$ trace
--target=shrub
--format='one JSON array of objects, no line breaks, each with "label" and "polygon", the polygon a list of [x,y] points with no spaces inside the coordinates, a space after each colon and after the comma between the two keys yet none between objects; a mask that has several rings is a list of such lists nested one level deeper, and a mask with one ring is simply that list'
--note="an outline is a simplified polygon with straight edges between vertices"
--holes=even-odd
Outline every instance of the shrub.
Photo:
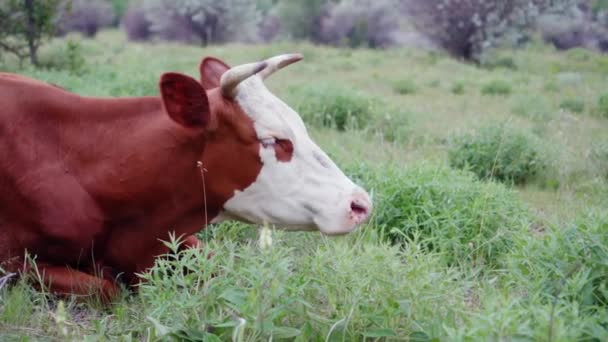
[{"label": "shrub", "polygon": [[417,166],[402,170],[395,167],[386,167],[376,170],[363,165],[348,169],[347,172],[374,194],[374,213],[371,222],[383,231],[384,235],[394,243],[404,243],[410,239],[419,239],[432,251],[440,252],[444,261],[449,264],[469,262],[479,265],[495,266],[512,247],[514,236],[521,234],[527,225],[527,214],[514,192],[497,183],[478,181],[471,173],[450,169],[445,167]]},{"label": "shrub", "polygon": [[601,116],[606,117],[608,118],[608,94],[601,95],[598,101],[598,111]]},{"label": "shrub", "polygon": [[585,108],[585,104],[582,100],[574,99],[565,99],[567,100],[563,100],[560,104],[560,108],[569,111],[573,113],[581,113],[583,112]]},{"label": "shrub", "polygon": [[596,16],[591,13],[588,8],[583,7],[581,3],[568,11],[561,13],[554,13],[541,16],[538,21],[538,28],[544,40],[562,51],[579,47],[604,51],[606,50],[607,31],[604,24],[598,19],[606,15]]},{"label": "shrub", "polygon": [[450,165],[456,168],[470,170],[482,179],[495,179],[500,181],[518,184],[527,183],[544,171],[547,166],[544,154],[540,147],[541,143],[537,138],[527,132],[505,124],[492,124],[482,127],[476,134],[463,134],[453,138],[448,153]]},{"label": "shrub", "polygon": [[55,46],[47,51],[48,55],[41,55],[41,64],[50,69],[66,70],[69,73],[75,75],[82,75],[86,70],[86,61],[83,55],[82,46],[78,41],[71,39],[67,39],[66,43],[61,45]]},{"label": "shrub", "polygon": [[361,46],[375,48],[387,47],[394,43],[394,34],[399,28],[399,18],[394,8],[396,3],[396,0],[342,0],[338,4],[333,6],[326,17],[325,16],[321,22],[320,34],[322,42],[340,46],[344,46],[357,47]]},{"label": "shrub", "polygon": [[162,39],[196,43],[204,45],[229,41],[247,41],[257,39],[258,14],[255,2],[247,0],[228,0],[224,1],[206,0],[144,0],[144,6],[147,20],[151,23],[151,31]]},{"label": "shrub", "polygon": [[123,19],[122,23],[127,35],[127,38],[132,41],[142,41],[150,39],[152,33],[150,28],[151,24],[147,19],[144,8],[139,6],[131,6],[127,11]]},{"label": "shrub", "polygon": [[601,214],[593,212],[576,219],[573,223],[559,227],[545,227],[546,231],[539,237],[533,239],[527,238],[520,241],[518,247],[507,257],[507,264],[512,271],[509,275],[514,284],[521,284],[533,294],[539,292],[546,304],[557,304],[577,307],[578,314],[582,316],[589,316],[608,312],[608,217],[605,213]]},{"label": "shrub", "polygon": [[371,120],[374,106],[374,101],[370,99],[361,93],[338,85],[330,84],[318,84],[316,85],[290,89],[291,93],[297,97],[294,108],[302,117],[305,122],[318,126],[331,127],[340,130],[344,130],[348,128],[363,128],[367,126]]},{"label": "shrub", "polygon": [[[321,240],[310,234],[301,234],[296,238],[287,238],[286,233],[277,231],[272,233],[273,247],[263,249],[254,242],[210,241],[203,250],[188,249],[157,260],[153,268],[143,276],[139,297],[142,303],[133,313],[150,340],[210,341],[229,340],[245,341],[268,340],[323,341],[360,341],[375,338],[390,337],[404,340],[411,336],[439,337],[443,324],[456,325],[456,312],[463,310],[464,287],[458,279],[462,276],[456,270],[447,268],[433,255],[420,253],[420,247],[413,243],[405,250],[384,243],[364,244],[354,242],[352,238]],[[207,252],[213,252],[214,258],[206,259]],[[175,268],[190,271],[176,273]]]},{"label": "shrub", "polygon": [[508,95],[510,94],[512,90],[510,85],[508,82],[499,80],[496,80],[489,82],[484,85],[481,90],[481,93],[485,95]]},{"label": "shrub", "polygon": [[330,0],[310,0],[306,1],[296,0],[282,0],[277,4],[276,13],[285,32],[289,37],[297,39],[309,39],[313,41],[321,41],[321,22],[323,18],[327,16],[329,8]]},{"label": "shrub", "polygon": [[545,98],[528,94],[524,94],[526,95],[521,95],[514,99],[516,102],[512,109],[512,112],[517,115],[527,118],[536,122],[545,122],[551,118],[552,114],[552,109],[549,104]]},{"label": "shrub", "polygon": [[409,123],[409,117],[407,114],[394,109],[386,108],[384,115],[377,116],[373,120],[373,125],[372,130],[381,135],[386,141],[393,142],[403,142],[412,136],[412,129]]},{"label": "shrub", "polygon": [[114,22],[114,12],[112,4],[105,1],[91,0],[72,0],[67,7],[65,5],[57,21],[57,34],[64,35],[69,32],[79,32],[88,37],[93,37],[100,28],[111,26]]},{"label": "shrub", "polygon": [[397,93],[402,95],[413,94],[417,91],[417,88],[413,81],[408,79],[403,79],[393,83],[393,90]]},{"label": "shrub", "polygon": [[55,30],[53,19],[58,12],[61,1],[57,0],[36,1],[32,0],[20,1],[22,0],[9,0],[0,2],[0,51],[11,54],[18,58],[21,65],[25,59],[29,58],[33,65],[38,66],[38,50],[44,40],[49,39],[53,34]]},{"label": "shrub", "polygon": [[518,66],[513,57],[509,56],[497,56],[493,57],[488,57],[483,60],[483,67],[488,69],[492,69],[503,68],[509,70],[517,70]]},{"label": "shrub", "polygon": [[465,86],[463,82],[458,82],[454,84],[451,89],[451,92],[456,95],[461,95],[465,93]]},{"label": "shrub", "polygon": [[416,0],[406,0],[404,6],[412,22],[416,28],[428,36],[453,55],[477,61],[482,61],[484,52],[488,48],[496,46],[505,41],[517,44],[527,39],[529,29],[539,14],[545,10],[558,5],[565,6],[570,5],[577,0],[562,0],[558,1],[548,0],[494,0],[490,1],[480,0],[465,0],[461,1],[435,0],[420,1]]}]

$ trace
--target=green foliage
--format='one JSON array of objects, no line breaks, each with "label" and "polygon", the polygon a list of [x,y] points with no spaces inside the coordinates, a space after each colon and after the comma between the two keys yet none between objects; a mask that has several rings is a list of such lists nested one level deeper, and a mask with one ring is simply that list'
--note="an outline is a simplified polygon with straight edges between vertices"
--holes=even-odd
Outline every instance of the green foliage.
[{"label": "green foliage", "polygon": [[458,82],[452,85],[451,92],[456,95],[461,95],[465,93],[465,84],[462,82]]},{"label": "green foliage", "polygon": [[[365,336],[408,336],[412,334],[436,336],[441,334],[441,324],[455,324],[455,313],[462,308],[463,289],[452,289],[459,275],[452,269],[443,267],[436,256],[420,254],[420,246],[413,242],[404,250],[384,244],[362,244],[353,239],[321,240],[309,234],[299,234],[297,239],[287,239],[288,233],[274,232],[272,248],[261,248],[253,242],[238,244],[230,241],[210,242],[203,251],[189,250],[171,254],[159,260],[149,273],[144,274],[145,281],[140,288],[140,299],[145,305],[145,312],[139,314],[148,318],[141,322],[150,328],[150,337],[157,338],[204,336],[211,333],[220,339],[259,340],[294,338],[298,341],[323,340],[360,340]],[[205,258],[208,252],[215,253],[212,259]],[[176,251],[176,243],[170,242],[171,247]],[[176,268],[187,271],[175,273]]]},{"label": "green foliage", "polygon": [[44,40],[51,37],[54,32],[54,19],[59,7],[61,0],[47,0],[43,1],[25,0],[5,0],[0,5],[0,50],[11,54],[17,57],[21,63],[28,57],[33,65],[38,65],[38,49]]},{"label": "green foliage", "polygon": [[374,101],[363,94],[357,91],[337,85],[326,83],[328,84],[317,84],[290,89],[292,96],[297,97],[294,108],[301,116],[305,122],[318,126],[331,127],[340,130],[344,130],[348,128],[360,129],[365,127],[370,123],[375,105]]},{"label": "green foliage", "polygon": [[[604,315],[604,320],[596,323],[603,324],[608,323],[608,268],[608,216],[604,213],[590,213],[565,226],[547,227],[540,237],[533,239],[522,239],[520,244],[507,259],[508,268],[514,270],[509,276],[512,282],[528,289],[531,296],[538,294],[546,304],[557,305],[576,306],[579,315],[584,316]],[[585,334],[602,334],[604,338],[608,335],[608,331],[586,331]]]},{"label": "green foliage", "polygon": [[276,10],[283,26],[288,35],[296,39],[308,39],[319,40],[320,36],[320,22],[322,17],[326,12],[326,6],[332,0],[283,0],[278,3]]},{"label": "green foliage", "polygon": [[470,170],[482,179],[492,178],[500,181],[518,184],[528,183],[547,168],[547,162],[541,143],[537,138],[526,131],[519,129],[507,124],[492,124],[483,127],[474,134],[467,133],[452,138],[448,154],[451,167]]},{"label": "green foliage", "polygon": [[375,212],[372,221],[393,243],[404,243],[412,239],[419,239],[429,249],[440,253],[442,260],[448,264],[462,264],[466,263],[494,267],[513,246],[513,237],[525,231],[528,221],[526,212],[514,193],[500,184],[481,182],[469,173],[441,167],[421,166],[400,170],[396,168],[384,168],[378,171],[362,165],[349,172],[375,194]]},{"label": "green foliage", "polygon": [[511,86],[508,82],[500,80],[494,80],[487,83],[482,87],[481,92],[484,95],[501,95],[505,96],[510,94],[512,91]]},{"label": "green foliage", "polygon": [[582,100],[569,98],[571,99],[566,99],[561,102],[560,104],[560,108],[569,111],[573,113],[582,113],[585,109],[585,104]]},{"label": "green foliage", "polygon": [[552,110],[547,102],[544,98],[536,96],[529,94],[524,95],[513,98],[516,102],[512,109],[512,112],[517,115],[527,118],[535,122],[541,122],[543,123],[550,119],[552,115]]},{"label": "green foliage", "polygon": [[255,1],[246,0],[227,0],[223,1],[209,0],[144,0],[144,6],[146,13],[146,19],[152,23],[150,30],[154,33],[165,39],[199,43],[204,45],[229,41],[246,41],[254,39],[257,34],[257,26],[259,19]]},{"label": "green foliage", "polygon": [[[79,297],[52,297],[21,281],[0,285],[0,335],[2,340],[112,341],[197,340],[270,340],[319,341],[405,340],[438,341],[608,341],[608,325],[601,282],[605,283],[606,199],[608,161],[603,134],[608,127],[608,121],[587,116],[553,115],[562,99],[583,98],[589,111],[597,112],[597,100],[605,89],[605,56],[591,52],[592,58],[573,58],[541,45],[509,53],[517,63],[517,70],[487,70],[456,61],[440,54],[398,49],[380,52],[363,49],[337,49],[304,43],[281,42],[270,45],[230,44],[201,48],[169,44],[127,44],[119,31],[103,30],[93,39],[77,39],[86,62],[85,71],[77,75],[66,70],[24,68],[21,73],[68,89],[86,96],[158,96],[158,78],[165,71],[178,71],[198,78],[197,65],[203,55],[218,56],[233,65],[288,51],[302,51],[306,59],[267,80],[267,86],[294,108],[299,102],[316,101],[301,95],[320,93],[308,88],[330,84],[351,94],[363,95],[371,104],[370,120],[363,131],[340,131],[307,125],[311,137],[356,181],[369,190],[374,202],[374,218],[351,235],[330,238],[314,233],[273,233],[272,248],[261,249],[256,242],[257,228],[229,221],[208,228],[199,234],[206,242],[206,251],[183,251],[158,263],[140,291],[127,291],[110,306],[102,307]],[[552,162],[559,173],[559,190],[545,189],[534,183],[511,189],[492,182],[476,181],[469,173],[430,166],[417,166],[418,162],[444,159],[448,129],[465,130],[481,120],[501,120],[515,113],[514,125],[542,129],[544,142],[533,142],[536,148],[546,146],[562,153]],[[530,81],[513,84],[512,98],[484,97],[475,86],[496,79]],[[400,78],[394,72],[406,65],[420,91],[416,96],[394,96],[391,81]],[[64,55],[66,39],[60,38],[41,48],[41,62]],[[440,102],[433,97],[459,83],[467,96],[444,96]],[[7,69],[14,69],[14,60],[7,58]],[[440,89],[430,89],[436,80],[441,80]],[[598,215],[584,216],[595,207]],[[65,310],[60,310],[59,299],[65,300]],[[215,252],[215,258],[207,259],[206,252]],[[384,239],[393,237],[395,245]],[[572,179],[563,176],[576,172]]]},{"label": "green foliage", "polygon": [[115,14],[115,17],[119,19],[123,17],[127,10],[130,4],[134,0],[110,0],[111,3]]},{"label": "green foliage", "polygon": [[608,180],[608,141],[599,142],[595,143],[592,147],[590,155],[590,159],[592,163],[592,166],[596,173],[607,180]]},{"label": "green foliage", "polygon": [[71,74],[76,75],[83,75],[86,70],[86,62],[83,55],[83,49],[81,44],[79,41],[72,39],[67,39],[64,46],[64,44],[54,46],[47,54],[41,56],[40,64],[47,68],[61,70],[65,70]]},{"label": "green foliage", "polygon": [[[511,0],[507,1],[469,0],[454,1],[446,0],[429,0],[425,1],[409,0],[404,0],[404,8],[408,10],[410,20],[416,28],[428,36],[453,55],[485,64],[489,55],[487,51],[498,46],[516,46],[527,40],[530,36],[531,29],[534,25],[539,15],[549,10],[567,10],[577,5],[577,0]],[[505,58],[505,66],[512,67],[512,63]]]},{"label": "green foliage", "polygon": [[499,56],[501,57],[489,58],[485,59],[483,62],[483,66],[489,69],[504,68],[504,69],[513,70],[517,70],[517,65],[513,57],[509,56]]},{"label": "green foliage", "polygon": [[417,89],[417,88],[415,84],[412,80],[408,79],[403,79],[393,83],[393,90],[397,93],[403,95],[412,94],[416,93]]},{"label": "green foliage", "polygon": [[604,94],[599,98],[598,103],[598,111],[601,116],[608,118],[608,94]]}]

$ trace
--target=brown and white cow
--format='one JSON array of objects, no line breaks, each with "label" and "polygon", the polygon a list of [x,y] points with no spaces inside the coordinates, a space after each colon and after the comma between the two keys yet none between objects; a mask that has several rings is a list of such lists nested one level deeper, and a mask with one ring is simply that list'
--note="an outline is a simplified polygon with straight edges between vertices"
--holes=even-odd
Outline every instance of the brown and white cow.
[{"label": "brown and white cow", "polygon": [[161,97],[118,98],[83,97],[32,79],[12,74],[0,74],[0,265],[6,271],[23,270],[25,252],[36,256],[38,270],[53,292],[83,294],[92,290],[109,299],[117,292],[116,275],[128,283],[138,282],[137,274],[152,266],[156,257],[168,251],[159,240],[167,240],[169,231],[186,238],[187,246],[197,246],[198,240],[192,235],[208,223],[227,219],[274,224],[287,230],[318,230],[326,234],[343,234],[351,231],[369,216],[371,204],[368,194],[351,181],[310,138],[299,115],[271,93],[262,81],[280,68],[302,59],[297,53],[231,68],[216,58],[206,57],[200,65],[201,81],[176,73],[164,73],[159,80]]}]

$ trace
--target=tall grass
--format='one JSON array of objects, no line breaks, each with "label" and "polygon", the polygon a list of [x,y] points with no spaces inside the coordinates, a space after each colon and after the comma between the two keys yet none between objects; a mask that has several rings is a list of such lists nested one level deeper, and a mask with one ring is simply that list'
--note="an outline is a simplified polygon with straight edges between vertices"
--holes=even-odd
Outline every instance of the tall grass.
[{"label": "tall grass", "polygon": [[[303,51],[306,59],[265,81],[269,88],[302,114],[311,135],[351,177],[371,192],[375,210],[370,221],[349,237],[330,238],[314,233],[288,233],[272,230],[272,247],[261,247],[258,228],[240,223],[215,224],[198,234],[207,243],[204,250],[176,251],[176,241],[167,242],[175,250],[159,260],[138,289],[129,289],[109,307],[83,298],[52,296],[38,290],[34,283],[14,279],[0,288],[0,340],[17,341],[29,340],[140,341],[262,340],[331,341],[371,340],[450,341],[608,341],[606,273],[607,223],[606,217],[607,157],[604,141],[608,122],[602,114],[607,57],[591,53],[587,59],[575,59],[538,44],[509,54],[502,67],[480,68],[434,53],[398,49],[383,51],[333,49],[286,42],[263,46],[231,44],[201,48],[170,44],[125,44],[125,38],[115,32],[100,32],[96,41],[71,37],[78,45],[67,59],[67,69],[18,70],[24,74],[59,85],[82,95],[111,96],[157,95],[157,81],[164,71],[179,71],[197,77],[197,64],[204,55],[217,56],[234,65],[289,51]],[[562,186],[546,189],[530,179],[547,177],[547,172],[576,175],[559,177]],[[449,134],[491,125],[490,133],[475,132],[457,144]],[[67,43],[58,39],[40,53],[52,61]],[[452,148],[473,172],[448,168]],[[544,152],[545,147],[562,153],[544,168],[534,169],[530,165],[553,157]],[[16,70],[10,58],[0,62],[2,71]],[[494,122],[512,122],[509,132]],[[582,112],[599,115],[572,115],[583,103]],[[497,169],[505,176],[496,182]],[[391,80],[413,80],[394,85]]]}]

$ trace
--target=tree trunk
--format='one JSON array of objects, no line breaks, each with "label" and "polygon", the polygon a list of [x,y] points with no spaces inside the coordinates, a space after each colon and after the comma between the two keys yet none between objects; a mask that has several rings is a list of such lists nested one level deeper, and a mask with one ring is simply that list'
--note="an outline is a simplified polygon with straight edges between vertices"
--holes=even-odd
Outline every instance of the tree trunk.
[{"label": "tree trunk", "polygon": [[24,0],[25,7],[27,20],[26,35],[29,51],[30,60],[33,65],[38,66],[37,50],[36,39],[36,28],[35,17],[34,0]]}]

